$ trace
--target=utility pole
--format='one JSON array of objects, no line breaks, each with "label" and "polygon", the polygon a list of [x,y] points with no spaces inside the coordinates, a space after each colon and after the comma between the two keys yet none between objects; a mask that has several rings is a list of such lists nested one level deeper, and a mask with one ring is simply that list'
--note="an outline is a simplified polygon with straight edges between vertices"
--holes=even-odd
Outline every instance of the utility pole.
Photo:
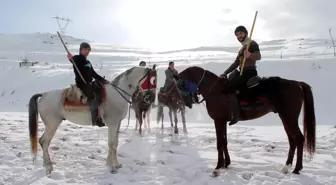
[{"label": "utility pole", "polygon": [[[58,25],[60,31],[64,36],[67,27],[72,20],[68,19],[70,18],[65,18],[57,16],[53,17],[53,19],[55,19]],[[65,21],[65,25],[64,23]]]}]

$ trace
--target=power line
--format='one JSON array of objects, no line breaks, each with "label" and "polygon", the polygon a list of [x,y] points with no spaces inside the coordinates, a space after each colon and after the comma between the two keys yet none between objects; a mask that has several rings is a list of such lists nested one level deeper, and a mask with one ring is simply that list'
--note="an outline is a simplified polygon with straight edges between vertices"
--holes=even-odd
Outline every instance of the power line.
[{"label": "power line", "polygon": [[[58,17],[60,16],[56,16],[52,18],[55,19],[58,25],[60,31],[64,36],[67,27],[72,20],[68,18]],[[65,25],[64,23],[65,21]]]}]

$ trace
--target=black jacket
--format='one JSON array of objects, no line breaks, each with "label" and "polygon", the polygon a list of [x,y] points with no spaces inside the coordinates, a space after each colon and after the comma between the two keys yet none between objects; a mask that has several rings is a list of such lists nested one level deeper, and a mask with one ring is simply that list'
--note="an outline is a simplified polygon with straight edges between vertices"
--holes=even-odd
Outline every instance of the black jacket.
[{"label": "black jacket", "polygon": [[[73,60],[80,72],[84,79],[85,79],[86,83],[90,83],[92,82],[93,78],[97,80],[104,80],[104,78],[97,74],[93,68],[89,60],[87,60],[85,56],[81,55],[75,55],[74,57],[73,55]],[[76,84],[82,85],[80,84],[85,84],[81,78],[74,65],[73,67],[75,75],[75,78]]]}]

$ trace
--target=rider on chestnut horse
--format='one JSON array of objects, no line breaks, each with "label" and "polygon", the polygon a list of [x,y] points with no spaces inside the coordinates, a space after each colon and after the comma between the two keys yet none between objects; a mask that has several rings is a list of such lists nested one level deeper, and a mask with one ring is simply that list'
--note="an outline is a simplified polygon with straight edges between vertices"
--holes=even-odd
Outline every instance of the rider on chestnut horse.
[{"label": "rider on chestnut horse", "polygon": [[[228,93],[230,99],[233,105],[233,117],[229,125],[232,125],[236,123],[240,120],[240,109],[239,102],[237,96],[236,91],[241,89],[244,85],[245,86],[250,78],[258,75],[256,68],[256,61],[261,59],[261,56],[258,43],[253,40],[251,40],[249,49],[246,52],[246,48],[248,41],[248,33],[247,29],[243,26],[238,26],[234,32],[236,36],[238,41],[243,45],[239,52],[234,62],[224,73],[219,76],[222,78],[226,78],[228,73],[232,73],[229,77],[229,83],[225,89],[225,92]],[[240,77],[240,72],[236,69],[238,66],[240,71],[243,59],[245,55],[246,59],[244,66],[243,73]]]}]

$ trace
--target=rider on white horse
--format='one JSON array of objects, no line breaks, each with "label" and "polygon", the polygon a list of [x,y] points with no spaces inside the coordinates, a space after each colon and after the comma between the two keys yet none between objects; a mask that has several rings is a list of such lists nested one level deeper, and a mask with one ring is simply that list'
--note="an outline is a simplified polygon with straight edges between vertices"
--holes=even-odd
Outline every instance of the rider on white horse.
[{"label": "rider on white horse", "polygon": [[[74,65],[73,67],[75,75],[75,81],[77,86],[87,98],[88,103],[90,108],[92,119],[92,126],[98,125],[99,126],[104,126],[105,124],[103,123],[101,118],[98,113],[98,101],[96,95],[93,90],[92,82],[93,78],[102,82],[103,83],[107,83],[109,82],[96,73],[89,60],[87,60],[87,56],[88,56],[91,50],[91,48],[89,44],[85,42],[84,42],[80,44],[79,53],[79,55],[72,56],[69,52],[68,57],[69,60],[73,59],[73,60],[77,67],[79,71],[78,72]],[[80,75],[81,74],[85,81],[84,83]]]}]

